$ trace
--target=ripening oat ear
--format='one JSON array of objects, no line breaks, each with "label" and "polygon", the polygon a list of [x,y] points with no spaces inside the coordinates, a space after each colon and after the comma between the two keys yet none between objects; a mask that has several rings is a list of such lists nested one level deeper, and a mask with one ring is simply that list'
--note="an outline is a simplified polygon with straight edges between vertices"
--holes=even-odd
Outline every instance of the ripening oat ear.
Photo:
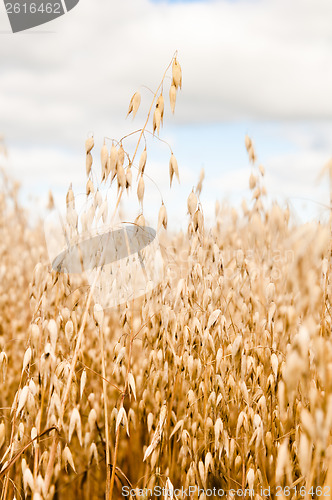
[{"label": "ripening oat ear", "polygon": [[166,208],[164,204],[164,202],[162,202],[158,217],[158,231],[162,225],[163,225],[166,230],[167,228],[167,215]]},{"label": "ripening oat ear", "polygon": [[29,347],[26,351],[24,356],[23,363],[22,372],[24,372],[24,371],[29,364],[31,360],[32,352],[31,347]]},{"label": "ripening oat ear", "polygon": [[85,144],[86,154],[90,153],[94,146],[94,140],[93,136],[89,138],[85,141]]},{"label": "ripening oat ear", "polygon": [[81,417],[79,412],[77,408],[74,408],[71,414],[69,426],[68,437],[69,443],[71,440],[74,432],[76,428],[76,433],[79,440],[80,445],[82,446],[82,432]]},{"label": "ripening oat ear", "polygon": [[71,205],[74,209],[75,205],[75,199],[74,194],[72,188],[72,183],[71,183],[66,196],[66,202],[67,206]]},{"label": "ripening oat ear", "polygon": [[106,179],[107,164],[108,158],[108,150],[104,140],[104,143],[101,150],[101,167],[102,177],[102,181]]},{"label": "ripening oat ear", "polygon": [[172,85],[174,85],[176,89],[180,88],[181,90],[182,86],[182,72],[180,64],[178,62],[176,56],[173,61],[172,68]]},{"label": "ripening oat ear", "polygon": [[118,185],[118,189],[119,191],[121,187],[122,188],[124,189],[126,186],[126,176],[124,168],[121,164],[120,162],[117,167],[117,175]]},{"label": "ripening oat ear", "polygon": [[252,191],[256,186],[257,182],[257,178],[256,177],[252,172],[249,178],[249,187]]},{"label": "ripening oat ear", "polygon": [[146,147],[145,147],[140,157],[139,164],[139,169],[137,178],[138,180],[139,175],[143,174],[146,165],[147,157],[147,152]]},{"label": "ripening oat ear", "polygon": [[127,169],[126,170],[126,189],[127,189],[132,186],[132,174],[131,165],[128,165]]},{"label": "ripening oat ear", "polygon": [[137,192],[137,196],[140,203],[143,204],[143,202],[145,186],[143,178],[143,175],[141,175],[138,183]]},{"label": "ripening oat ear", "polygon": [[180,182],[179,175],[179,173],[177,161],[173,153],[171,153],[171,156],[169,164],[170,185],[171,188],[173,176],[175,174],[179,182]]},{"label": "ripening oat ear", "polygon": [[54,209],[55,203],[54,205],[54,200],[53,195],[51,190],[49,190],[49,194],[48,199],[47,209],[50,210]]},{"label": "ripening oat ear", "polygon": [[245,138],[245,145],[249,158],[250,162],[254,164],[256,160],[256,157],[253,144],[252,141],[248,135],[246,135]]},{"label": "ripening oat ear", "polygon": [[86,370],[84,369],[81,376],[80,383],[80,399],[82,399],[83,394],[86,383],[87,377]]},{"label": "ripening oat ear", "polygon": [[261,174],[262,178],[265,174],[265,170],[263,165],[259,165],[259,170]]},{"label": "ripening oat ear", "polygon": [[112,144],[112,145],[109,158],[109,165],[110,173],[112,173],[112,179],[114,178],[114,174],[116,170],[117,161],[118,157],[118,152],[114,144]]},{"label": "ripening oat ear", "polygon": [[65,446],[65,447],[62,453],[62,457],[64,462],[66,472],[67,470],[67,465],[68,463],[76,474],[76,471],[73,459],[72,454],[68,446]]},{"label": "ripening oat ear", "polygon": [[29,390],[28,386],[24,386],[22,390],[20,391],[19,396],[18,404],[16,412],[16,419],[24,407],[27,401]]},{"label": "ripening oat ear", "polygon": [[89,176],[91,171],[93,160],[93,158],[90,152],[86,154],[86,173],[87,177]]},{"label": "ripening oat ear", "polygon": [[250,148],[248,153],[249,155],[249,160],[252,162],[250,163],[255,163],[256,159],[255,151],[254,150],[253,146],[250,147],[252,148]]},{"label": "ripening oat ear", "polygon": [[143,459],[144,462],[151,454],[156,448],[160,441],[162,436],[163,430],[165,424],[167,413],[167,405],[164,403],[162,407],[160,412],[158,424],[153,437],[151,443],[146,450]]},{"label": "ripening oat ear", "polygon": [[202,190],[204,178],[205,178],[205,172],[203,167],[200,172],[199,180],[197,185],[196,188],[196,192],[199,196],[200,195]]},{"label": "ripening oat ear", "polygon": [[23,484],[25,493],[27,494],[27,488],[29,485],[31,492],[34,492],[34,481],[32,473],[29,467],[25,467],[25,469],[23,473]]},{"label": "ripening oat ear", "polygon": [[175,110],[176,100],[176,87],[172,84],[170,88],[169,94],[171,110],[174,115]]},{"label": "ripening oat ear", "polygon": [[92,180],[89,178],[86,185],[86,194],[88,197],[90,193],[94,193],[94,186]]},{"label": "ripening oat ear", "polygon": [[250,149],[252,146],[252,142],[249,136],[247,134],[245,137],[245,146],[248,153],[249,153]]},{"label": "ripening oat ear", "polygon": [[156,105],[156,109],[157,107],[160,111],[161,117],[161,124],[163,124],[164,108],[164,99],[162,94],[159,95]]},{"label": "ripening oat ear", "polygon": [[194,214],[193,218],[194,228],[195,231],[200,231],[202,230],[204,226],[204,222],[203,215],[199,207]]},{"label": "ripening oat ear", "polygon": [[128,111],[127,116],[128,117],[130,113],[133,113],[133,118],[134,118],[139,108],[141,101],[141,95],[139,91],[137,91],[132,97],[130,102]]},{"label": "ripening oat ear", "polygon": [[159,135],[161,120],[161,112],[159,108],[157,107],[156,107],[154,112],[153,119],[153,132],[154,134],[157,129],[158,136]]},{"label": "ripening oat ear", "polygon": [[144,217],[143,214],[139,214],[136,218],[134,222],[134,224],[136,224],[142,227],[145,227],[146,226],[146,222]]},{"label": "ripening oat ear", "polygon": [[121,144],[119,148],[117,157],[116,170],[119,166],[119,165],[123,166],[124,165],[125,153],[122,143]]},{"label": "ripening oat ear", "polygon": [[194,214],[197,208],[197,198],[193,190],[192,191],[189,196],[187,202],[188,211],[191,216]]}]

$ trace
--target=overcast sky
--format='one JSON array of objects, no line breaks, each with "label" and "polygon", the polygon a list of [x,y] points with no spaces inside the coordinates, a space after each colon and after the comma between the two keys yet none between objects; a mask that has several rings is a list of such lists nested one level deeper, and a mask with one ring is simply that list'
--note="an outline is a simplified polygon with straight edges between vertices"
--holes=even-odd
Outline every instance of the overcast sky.
[{"label": "overcast sky", "polygon": [[[253,138],[259,159],[266,169],[266,184],[271,198],[287,199],[297,213],[306,218],[322,216],[327,211],[321,204],[328,204],[327,180],[322,184],[315,182],[319,172],[332,155],[332,4],[330,0],[216,0],[212,1],[80,0],[79,4],[66,15],[41,27],[12,35],[3,3],[0,4],[0,133],[4,134],[10,154],[8,167],[22,183],[24,200],[29,194],[44,202],[51,187],[57,196],[64,195],[71,180],[77,192],[84,191],[85,177],[84,141],[90,132],[95,133],[95,168],[99,173],[99,152],[104,136],[118,138],[143,125],[151,94],[144,86],[155,89],[175,49],[183,69],[183,89],[179,92],[174,118],[167,105],[161,138],[169,141],[179,162],[181,183],[170,192],[168,182],[169,150],[161,143],[149,145],[147,171],[158,185],[176,224],[186,216],[186,199],[204,165],[206,176],[202,198],[207,213],[212,213],[215,199],[227,199],[237,204],[243,195],[249,199],[248,182],[250,171],[244,145],[244,135],[248,133]],[[134,122],[125,118],[131,96],[138,88],[142,94],[142,104]],[[127,141],[130,149],[134,141]]]}]

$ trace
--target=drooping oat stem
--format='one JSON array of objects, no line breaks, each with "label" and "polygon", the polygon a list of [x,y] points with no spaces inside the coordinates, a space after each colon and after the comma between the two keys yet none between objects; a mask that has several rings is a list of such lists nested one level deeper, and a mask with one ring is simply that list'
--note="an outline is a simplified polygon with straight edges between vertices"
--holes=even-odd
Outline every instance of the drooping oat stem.
[{"label": "drooping oat stem", "polygon": [[105,419],[105,433],[106,455],[106,500],[109,500],[110,496],[110,486],[111,470],[110,447],[109,430],[108,407],[107,389],[106,374],[105,357],[104,344],[103,321],[98,325],[100,341],[101,355],[102,366],[103,386],[104,407]]},{"label": "drooping oat stem", "polygon": [[[145,131],[148,124],[153,106],[158,93],[162,87],[166,76],[167,72],[171,66],[175,57],[177,53],[175,53],[172,59],[169,64],[165,70],[160,83],[158,87],[153,96],[153,98],[148,112],[147,117],[142,129],[141,129],[139,137],[132,157],[131,159],[131,163],[133,164],[139,147],[140,143]],[[121,189],[119,193],[113,215],[113,221],[116,214],[123,193],[123,189]]]}]

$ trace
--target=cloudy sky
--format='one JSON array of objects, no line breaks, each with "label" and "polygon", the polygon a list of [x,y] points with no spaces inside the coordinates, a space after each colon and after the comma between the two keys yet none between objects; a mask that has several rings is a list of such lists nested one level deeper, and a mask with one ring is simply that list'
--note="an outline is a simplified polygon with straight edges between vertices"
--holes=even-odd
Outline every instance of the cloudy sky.
[{"label": "cloudy sky", "polygon": [[[237,205],[243,196],[249,200],[248,179],[250,170],[244,145],[245,133],[252,137],[259,160],[265,167],[267,188],[270,198],[289,203],[298,218],[326,217],[326,206],[329,200],[327,179],[317,182],[319,172],[332,155],[332,4],[330,0],[219,0],[203,1],[121,0],[80,0],[79,4],[67,14],[48,24],[22,33],[12,34],[4,5],[0,3],[0,131],[5,137],[9,153],[7,168],[22,184],[22,198],[36,209],[44,205],[50,187],[58,198],[63,197],[72,180],[75,192],[83,192],[85,184],[84,140],[92,132],[95,138],[94,166],[98,174],[100,169],[99,152],[105,136],[117,139],[143,125],[151,97],[150,89],[155,89],[175,49],[183,70],[183,89],[178,94],[175,116],[171,114],[168,103],[160,137],[170,143],[179,163],[181,182],[170,191],[168,181],[169,150],[163,143],[149,140],[147,172],[158,186],[166,203],[174,227],[186,218],[186,199],[203,166],[206,174],[201,200],[207,215],[212,214],[215,200],[226,200]],[[134,121],[125,118],[130,98],[137,89],[143,94],[141,107]],[[130,151],[136,143],[131,138],[126,144]],[[152,192],[153,211],[157,210]],[[165,95],[169,84],[166,80]]]}]

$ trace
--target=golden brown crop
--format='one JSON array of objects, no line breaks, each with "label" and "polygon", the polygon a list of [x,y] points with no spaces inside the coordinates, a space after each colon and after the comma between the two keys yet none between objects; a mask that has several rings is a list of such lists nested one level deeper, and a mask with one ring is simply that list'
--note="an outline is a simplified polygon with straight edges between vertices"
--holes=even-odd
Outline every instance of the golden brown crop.
[{"label": "golden brown crop", "polygon": [[[331,227],[321,224],[293,225],[288,209],[275,204],[264,207],[264,167],[258,166],[252,140],[244,138],[253,172],[248,174],[252,200],[250,208],[244,203],[242,211],[217,207],[213,227],[206,227],[200,196],[205,175],[202,171],[196,188],[188,196],[188,233],[171,236],[166,233],[167,213],[162,199],[157,228],[164,258],[164,279],[142,296],[105,310],[93,301],[94,289],[104,273],[99,265],[94,283],[88,283],[83,275],[60,273],[50,267],[41,227],[29,228],[24,210],[17,201],[17,186],[10,183],[4,173],[0,198],[0,472],[1,500],[16,498],[59,499],[134,498],[134,490],[141,499],[145,490],[166,487],[171,498],[184,498],[191,486],[191,498],[202,500],[212,491],[223,490],[225,498],[239,498],[246,489],[254,491],[254,498],[301,498],[318,498],[332,489],[332,354],[331,331]],[[102,182],[118,185],[117,211],[124,190],[135,189],[142,209],[134,222],[143,228],[144,177],[149,168],[145,139],[149,122],[159,135],[164,113],[163,88],[167,72],[171,67],[170,108],[174,111],[176,94],[182,84],[181,66],[174,55],[156,92],[143,127],[138,132],[137,146],[132,153],[126,151],[125,139],[105,141],[100,155]],[[78,216],[71,187],[67,194],[66,228],[71,239],[76,240],[79,222],[88,231],[100,220],[108,220],[108,206],[92,178],[94,147],[93,136],[85,142],[88,210]],[[180,174],[172,149],[169,162],[170,182]],[[140,92],[134,93],[127,112],[135,115],[140,104]]]}]

